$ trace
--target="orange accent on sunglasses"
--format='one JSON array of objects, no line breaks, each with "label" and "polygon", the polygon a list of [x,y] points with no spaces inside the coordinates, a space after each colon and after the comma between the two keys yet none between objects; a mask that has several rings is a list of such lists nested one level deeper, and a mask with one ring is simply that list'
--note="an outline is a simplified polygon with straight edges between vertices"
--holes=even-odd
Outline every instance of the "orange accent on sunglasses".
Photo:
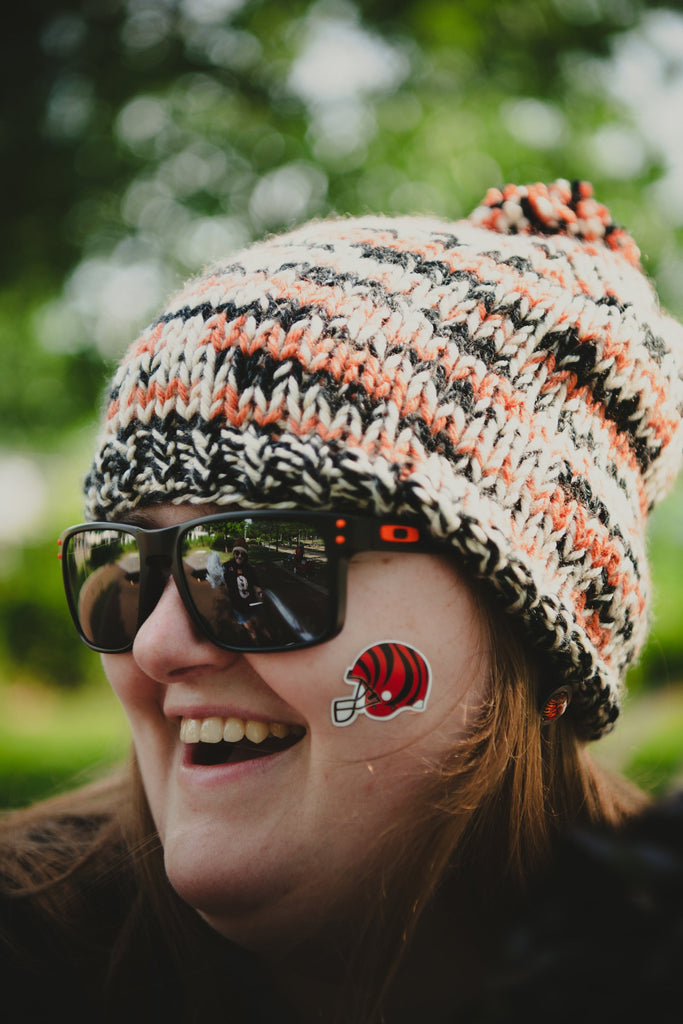
[{"label": "orange accent on sunglasses", "polygon": [[397,524],[385,524],[380,527],[380,539],[386,542],[397,543],[417,543],[420,539],[420,532],[416,527]]}]

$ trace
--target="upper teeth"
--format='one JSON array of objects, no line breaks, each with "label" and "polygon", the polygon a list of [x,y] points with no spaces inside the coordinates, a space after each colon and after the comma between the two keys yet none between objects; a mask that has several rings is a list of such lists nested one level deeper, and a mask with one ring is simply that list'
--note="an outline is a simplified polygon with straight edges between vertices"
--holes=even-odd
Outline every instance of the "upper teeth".
[{"label": "upper teeth", "polygon": [[232,717],[225,719],[215,716],[204,718],[181,718],[180,737],[181,741],[188,744],[201,742],[210,743],[217,743],[223,740],[234,743],[246,738],[254,743],[260,743],[270,735],[282,739],[297,731],[297,727],[283,723],[248,720]]}]

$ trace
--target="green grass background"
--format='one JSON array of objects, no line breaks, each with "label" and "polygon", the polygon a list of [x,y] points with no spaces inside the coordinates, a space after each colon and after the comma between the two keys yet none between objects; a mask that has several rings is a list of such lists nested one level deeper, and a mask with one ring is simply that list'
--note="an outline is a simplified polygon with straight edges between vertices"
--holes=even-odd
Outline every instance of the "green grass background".
[{"label": "green grass background", "polygon": [[0,806],[8,808],[22,806],[38,798],[52,795],[104,773],[110,765],[125,758],[129,745],[128,727],[121,709],[107,683],[74,693],[66,693],[25,681],[0,688]]}]

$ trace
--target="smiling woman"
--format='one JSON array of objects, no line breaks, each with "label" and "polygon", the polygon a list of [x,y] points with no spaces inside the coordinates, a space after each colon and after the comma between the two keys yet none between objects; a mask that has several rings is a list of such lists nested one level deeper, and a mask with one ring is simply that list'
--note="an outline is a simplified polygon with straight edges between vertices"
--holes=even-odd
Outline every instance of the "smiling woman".
[{"label": "smiling woman", "polygon": [[556,835],[576,822],[618,825],[644,804],[643,794],[597,770],[585,749],[618,718],[624,672],[645,641],[649,596],[644,532],[647,512],[671,484],[680,460],[682,331],[659,308],[633,243],[582,183],[492,190],[467,221],[372,218],[315,223],[251,247],[188,283],[127,353],[112,384],[106,421],[86,483],[86,522],[63,532],[61,554],[68,605],[79,634],[96,652],[131,725],[131,765],[110,780],[7,817],[2,834],[3,992],[18,992],[30,1020],[61,1006],[92,1019],[217,1020],[283,1020],[397,1024],[427,1013],[432,1021],[452,1021],[483,984],[496,939],[531,875],[548,864]]}]

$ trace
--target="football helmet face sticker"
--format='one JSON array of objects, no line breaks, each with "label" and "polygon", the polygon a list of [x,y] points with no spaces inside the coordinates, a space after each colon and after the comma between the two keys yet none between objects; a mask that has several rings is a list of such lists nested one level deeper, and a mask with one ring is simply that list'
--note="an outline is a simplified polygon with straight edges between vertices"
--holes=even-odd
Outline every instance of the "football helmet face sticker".
[{"label": "football helmet face sticker", "polygon": [[361,714],[377,720],[388,720],[405,710],[417,712],[425,709],[431,686],[431,670],[426,658],[412,646],[394,641],[385,641],[373,645],[365,649],[346,672],[345,681],[354,688],[354,696],[336,699],[332,703],[332,719],[335,725],[344,726],[350,724]]}]

